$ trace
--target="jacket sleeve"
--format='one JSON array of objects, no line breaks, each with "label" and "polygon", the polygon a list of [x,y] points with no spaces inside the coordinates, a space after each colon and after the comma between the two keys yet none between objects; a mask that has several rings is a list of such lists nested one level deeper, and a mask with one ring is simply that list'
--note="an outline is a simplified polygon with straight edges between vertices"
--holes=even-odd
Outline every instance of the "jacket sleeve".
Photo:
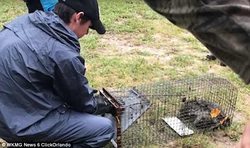
[{"label": "jacket sleeve", "polygon": [[250,17],[245,14],[250,14],[250,4],[249,0],[182,0],[145,0],[146,3],[154,10],[165,17],[176,26],[186,29],[190,32],[219,59],[228,66],[243,79],[246,84],[250,84],[250,49],[249,51],[250,43]]},{"label": "jacket sleeve", "polygon": [[86,69],[84,65],[84,60],[82,57],[78,56],[79,57],[73,57],[69,59],[65,59],[59,62],[55,68],[55,75],[53,87],[54,87],[56,91],[63,100],[65,102],[70,106],[79,111],[84,112],[90,113],[94,113],[96,109],[96,104],[93,97],[93,91],[89,86],[87,78],[85,77],[85,73]]}]

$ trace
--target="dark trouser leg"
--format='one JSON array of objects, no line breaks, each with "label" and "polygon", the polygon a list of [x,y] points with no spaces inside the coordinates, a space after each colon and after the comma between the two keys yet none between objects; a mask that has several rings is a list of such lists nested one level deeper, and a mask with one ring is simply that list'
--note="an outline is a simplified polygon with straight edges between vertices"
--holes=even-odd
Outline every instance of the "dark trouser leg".
[{"label": "dark trouser leg", "polygon": [[28,8],[29,13],[32,13],[36,11],[37,10],[43,10],[43,8],[40,2],[40,0],[27,0],[26,3],[26,4]]},{"label": "dark trouser leg", "polygon": [[104,146],[113,138],[115,130],[114,129],[114,125],[111,120],[106,118],[93,115],[85,113],[81,113],[70,109],[66,109],[66,112],[58,111],[56,110],[52,112],[44,119],[21,133],[19,134],[24,134],[27,136],[32,137],[32,141],[37,142],[69,142],[73,143],[73,147],[86,147],[88,148],[93,147],[97,147],[99,148]]}]

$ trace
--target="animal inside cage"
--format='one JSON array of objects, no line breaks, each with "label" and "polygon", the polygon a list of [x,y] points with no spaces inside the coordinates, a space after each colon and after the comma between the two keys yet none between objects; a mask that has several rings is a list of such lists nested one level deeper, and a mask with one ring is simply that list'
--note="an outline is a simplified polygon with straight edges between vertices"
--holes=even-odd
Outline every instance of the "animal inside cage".
[{"label": "animal inside cage", "polygon": [[121,134],[121,139],[120,147],[145,147],[165,145],[171,140],[175,138],[188,136],[200,132],[212,131],[221,127],[226,127],[231,125],[233,118],[237,97],[237,90],[230,82],[223,78],[211,74],[209,75],[192,78],[160,82],[123,89],[109,91],[113,98],[120,104],[121,120],[120,130]]}]

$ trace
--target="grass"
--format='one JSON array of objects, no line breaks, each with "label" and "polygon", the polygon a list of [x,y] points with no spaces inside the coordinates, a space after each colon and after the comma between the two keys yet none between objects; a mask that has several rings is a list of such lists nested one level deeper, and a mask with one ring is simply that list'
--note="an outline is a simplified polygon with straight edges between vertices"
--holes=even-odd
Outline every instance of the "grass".
[{"label": "grass", "polygon": [[185,55],[176,55],[178,56],[175,56],[170,60],[169,65],[171,66],[178,67],[182,67],[193,66],[191,65],[195,62],[193,62],[191,56]]},{"label": "grass", "polygon": [[[240,137],[247,119],[250,115],[250,109],[244,106],[250,105],[249,94],[250,96],[250,86],[246,86],[237,75],[232,72],[228,67],[223,67],[219,66],[219,61],[213,61],[209,62],[205,60],[205,56],[210,52],[196,39],[188,32],[173,25],[167,20],[153,11],[141,0],[99,0],[101,14],[101,18],[107,30],[106,34],[102,36],[98,35],[95,31],[90,31],[90,34],[80,40],[81,46],[81,55],[86,59],[87,77],[91,86],[98,89],[103,88],[115,88],[153,82],[201,75],[209,73],[214,73],[223,76],[232,82],[239,90],[239,96],[235,115],[239,114],[242,116],[241,120],[235,118],[235,121],[231,127],[224,130],[229,140],[224,142],[236,144]],[[22,0],[0,0],[0,29],[2,29],[4,24],[19,16],[27,13],[27,8]],[[205,148],[216,147],[216,142],[211,135],[198,135],[176,141],[176,147],[194,148],[205,147]],[[225,144],[225,148],[229,145]]]},{"label": "grass", "polygon": [[[148,63],[144,58],[140,58],[134,59],[135,58],[125,60],[119,57],[109,57],[99,56],[89,61],[91,64],[92,62],[90,70],[87,75],[90,81],[94,83],[90,84],[94,87],[99,88],[102,86],[111,87],[119,87],[129,85],[138,85],[139,80],[140,81],[149,80],[153,77],[157,77],[159,74],[160,65],[157,63]],[[111,77],[114,80],[120,79],[119,83],[115,81],[110,82]]]},{"label": "grass", "polygon": [[209,138],[208,136],[200,135],[196,135],[194,136],[188,137],[178,141],[176,146],[178,147],[187,148],[205,148],[203,147],[209,148],[210,142],[209,143]]},{"label": "grass", "polygon": [[[245,123],[235,122],[230,126],[230,127],[226,129],[226,133],[228,137],[229,136],[232,140],[237,141],[239,141],[241,136],[240,136],[243,131],[242,130],[241,127],[244,126]],[[240,128],[241,130],[239,130]]]}]

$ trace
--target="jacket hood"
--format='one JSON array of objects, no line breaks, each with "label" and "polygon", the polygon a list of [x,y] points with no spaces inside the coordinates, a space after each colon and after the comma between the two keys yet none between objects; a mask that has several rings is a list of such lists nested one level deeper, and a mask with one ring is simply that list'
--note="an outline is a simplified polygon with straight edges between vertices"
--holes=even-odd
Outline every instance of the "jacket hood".
[{"label": "jacket hood", "polygon": [[[67,27],[65,23],[54,13],[52,11],[46,12],[41,11],[37,11],[31,14],[24,15],[12,21],[4,26],[4,27],[9,29],[16,33],[26,44],[32,48],[33,46],[34,48],[34,43],[38,43],[42,41],[40,41],[35,37],[40,34],[38,33],[41,31],[45,32],[45,33],[66,45],[70,47],[69,48],[77,50],[79,53],[80,49],[80,45],[77,37],[75,33]],[[29,28],[32,28],[31,25],[37,27],[35,28],[39,28],[39,31],[34,30],[30,30]],[[27,17],[26,19],[24,18]]]}]

